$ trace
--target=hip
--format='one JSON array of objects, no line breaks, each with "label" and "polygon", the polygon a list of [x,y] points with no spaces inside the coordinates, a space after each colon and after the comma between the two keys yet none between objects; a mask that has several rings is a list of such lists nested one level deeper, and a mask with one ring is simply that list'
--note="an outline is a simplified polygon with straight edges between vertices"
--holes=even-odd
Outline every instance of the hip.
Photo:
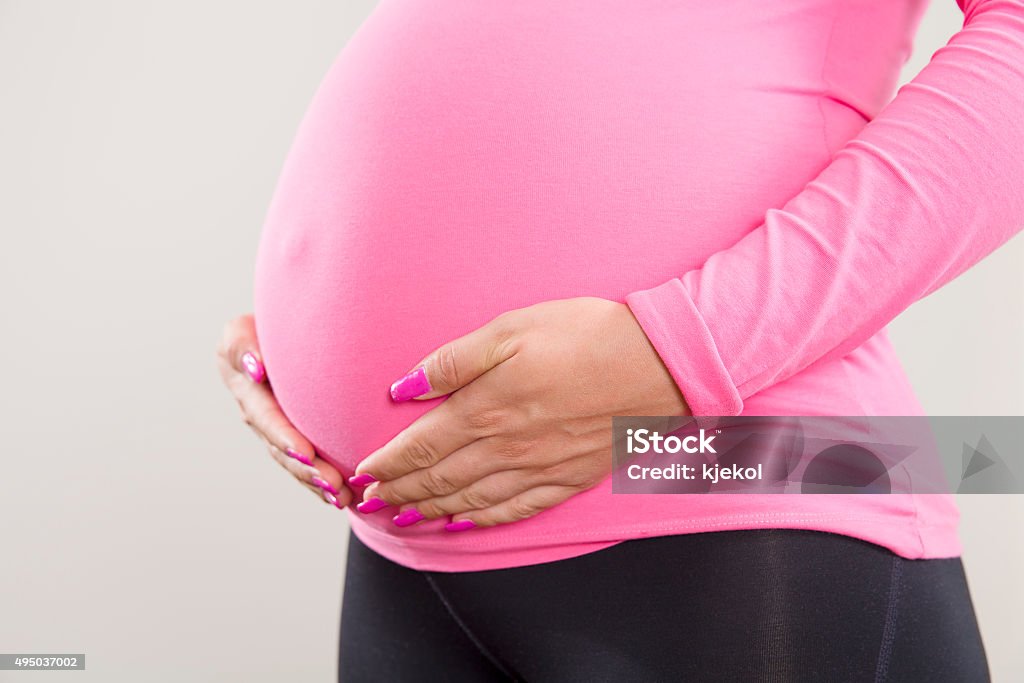
[{"label": "hip", "polygon": [[[987,664],[960,558],[909,561],[877,546],[833,534],[794,530],[751,530],[627,541],[581,557],[516,569],[454,573],[417,572],[388,562],[353,537],[350,542],[343,613],[340,670],[345,681],[378,678],[417,680],[416,671],[431,670],[442,677],[464,674],[460,680],[767,680],[771,679],[872,681],[885,680],[988,681]],[[414,644],[399,651],[388,646],[395,642]]]}]

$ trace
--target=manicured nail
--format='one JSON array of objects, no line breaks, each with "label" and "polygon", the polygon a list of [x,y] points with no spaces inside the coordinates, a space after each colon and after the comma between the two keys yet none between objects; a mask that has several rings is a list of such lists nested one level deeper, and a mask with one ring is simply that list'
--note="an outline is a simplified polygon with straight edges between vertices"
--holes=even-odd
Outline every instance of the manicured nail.
[{"label": "manicured nail", "polygon": [[256,383],[261,383],[266,376],[264,367],[261,361],[251,352],[245,352],[241,359],[244,368],[251,380]]},{"label": "manicured nail", "polygon": [[360,513],[367,514],[378,511],[388,506],[388,504],[383,500],[379,498],[371,498],[358,504],[356,508]]},{"label": "manicured nail", "polygon": [[366,473],[358,475],[354,475],[348,479],[348,484],[355,486],[364,486],[376,482],[377,480],[373,475]]},{"label": "manicured nail", "polygon": [[327,491],[323,491],[323,495],[325,500],[337,508],[342,510],[346,509],[344,505],[340,503],[339,499],[333,494]]},{"label": "manicured nail", "polygon": [[395,525],[399,527],[406,527],[425,519],[424,515],[414,508],[410,508],[396,515],[392,520]]},{"label": "manicured nail", "polygon": [[465,519],[449,523],[444,526],[446,531],[452,532],[456,532],[468,530],[475,528],[476,524],[470,519]]},{"label": "manicured nail", "polygon": [[308,466],[312,466],[312,461],[310,457],[294,450],[290,448],[286,448],[285,452],[287,456],[288,456]]},{"label": "manicured nail", "polygon": [[406,401],[425,394],[431,391],[431,387],[425,373],[425,369],[421,366],[407,374],[391,385],[390,392],[392,399],[396,402]]},{"label": "manicured nail", "polygon": [[336,495],[339,491],[327,481],[315,475],[312,479],[312,483],[316,486],[328,493]]}]

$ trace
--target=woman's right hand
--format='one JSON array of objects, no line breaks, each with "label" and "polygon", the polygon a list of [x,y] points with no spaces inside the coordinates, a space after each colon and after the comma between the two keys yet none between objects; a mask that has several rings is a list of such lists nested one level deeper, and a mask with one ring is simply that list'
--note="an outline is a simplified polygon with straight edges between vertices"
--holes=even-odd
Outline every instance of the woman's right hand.
[{"label": "woman's right hand", "polygon": [[244,314],[225,325],[223,336],[217,350],[217,360],[222,379],[237,401],[244,420],[266,444],[272,457],[301,483],[324,501],[342,509],[352,501],[351,492],[345,487],[342,476],[329,462],[317,457],[313,445],[299,433],[283,413],[270,387],[260,355],[253,316]]}]

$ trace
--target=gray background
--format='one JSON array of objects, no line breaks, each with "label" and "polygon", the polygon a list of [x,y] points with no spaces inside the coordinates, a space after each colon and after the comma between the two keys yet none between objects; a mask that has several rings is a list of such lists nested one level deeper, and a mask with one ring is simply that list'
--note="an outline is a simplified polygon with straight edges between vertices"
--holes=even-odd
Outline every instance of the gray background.
[{"label": "gray background", "polygon": [[[332,680],[346,532],[344,513],[320,504],[288,479],[246,431],[214,371],[213,349],[224,320],[250,308],[252,268],[259,228],[292,134],[321,76],[374,3],[303,0],[288,2],[101,0],[89,1],[0,0],[0,297],[2,301],[0,440],[7,449],[0,492],[0,652],[86,652],[89,664],[85,673],[0,673],[0,680],[136,681],[223,681]],[[964,277],[907,312],[891,330],[921,398],[932,414],[1024,414],[1024,243],[1019,238]],[[1019,496],[962,498],[965,560],[996,680],[1024,678],[1021,639],[1024,507]],[[958,29],[962,18],[953,0],[936,0],[922,28],[908,78]]]}]

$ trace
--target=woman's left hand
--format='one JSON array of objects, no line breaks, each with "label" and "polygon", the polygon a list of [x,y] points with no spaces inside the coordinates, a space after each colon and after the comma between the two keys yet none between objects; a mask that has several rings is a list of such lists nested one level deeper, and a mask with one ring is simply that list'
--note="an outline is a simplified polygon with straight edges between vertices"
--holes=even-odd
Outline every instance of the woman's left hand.
[{"label": "woman's left hand", "polygon": [[358,510],[369,513],[391,504],[402,507],[394,522],[404,527],[424,519],[454,516],[446,528],[453,531],[517,521],[532,516],[596,485],[611,472],[612,415],[689,415],[688,407],[674,381],[627,305],[597,298],[580,298],[547,302],[501,315],[483,327],[434,351],[391,388],[395,401],[450,396],[360,463],[351,483],[370,481]]}]

